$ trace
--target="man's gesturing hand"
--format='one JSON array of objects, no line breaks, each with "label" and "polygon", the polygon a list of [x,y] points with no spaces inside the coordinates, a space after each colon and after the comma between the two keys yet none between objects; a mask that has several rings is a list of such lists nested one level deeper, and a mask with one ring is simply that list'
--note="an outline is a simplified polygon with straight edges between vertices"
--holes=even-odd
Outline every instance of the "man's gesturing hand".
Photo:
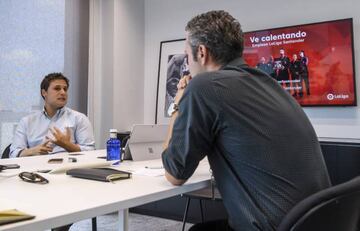
[{"label": "man's gesturing hand", "polygon": [[50,128],[50,130],[54,138],[49,140],[53,143],[57,145],[62,147],[66,147],[70,142],[71,144],[71,132],[69,127],[67,127],[65,132],[64,133],[60,131],[61,130],[56,127],[52,127],[54,128]]},{"label": "man's gesturing hand", "polygon": [[41,144],[38,145],[31,148],[25,149],[21,151],[20,156],[21,157],[37,155],[42,155],[47,154],[51,152],[52,152],[53,148],[51,145],[51,142],[48,138],[46,141]]}]

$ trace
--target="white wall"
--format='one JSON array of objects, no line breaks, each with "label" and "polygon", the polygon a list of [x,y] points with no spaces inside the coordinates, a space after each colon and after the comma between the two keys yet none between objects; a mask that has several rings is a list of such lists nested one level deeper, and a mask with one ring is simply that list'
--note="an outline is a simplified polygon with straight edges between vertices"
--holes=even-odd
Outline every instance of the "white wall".
[{"label": "white wall", "polygon": [[[187,21],[197,14],[205,12],[209,10],[217,10],[222,9],[230,12],[233,16],[239,20],[242,25],[243,31],[250,31],[254,30],[308,23],[352,17],[354,20],[355,62],[357,77],[357,88],[358,96],[360,92],[360,13],[360,0],[354,0],[331,1],[327,0],[299,1],[280,1],[276,0],[272,1],[258,0],[260,1],[244,0],[240,1],[236,0],[176,0],[149,0],[145,2],[145,64],[144,87],[144,123],[153,123],[155,119],[156,92],[158,65],[160,41],[184,38],[184,28]],[[319,108],[304,108],[307,114],[311,120],[317,132],[318,136],[323,137],[348,138],[360,138],[360,112],[359,107]]]},{"label": "white wall", "polygon": [[65,2],[65,28],[64,73],[70,80],[69,97],[68,106],[71,108],[81,112],[87,115],[87,97],[88,77],[88,53],[89,15],[89,1],[74,0]]},{"label": "white wall", "polygon": [[133,123],[143,123],[144,87],[144,80],[143,82],[144,71],[144,0],[91,0],[90,5],[89,76],[89,117],[94,127],[95,135],[96,148],[105,148],[105,143],[109,136],[109,128],[115,128],[119,131],[129,131]]},{"label": "white wall", "polygon": [[115,75],[114,82],[115,89],[114,90],[114,127],[123,130],[130,130],[133,123],[142,123],[144,111],[143,106],[144,92],[143,94],[144,84],[143,78],[144,74],[144,17],[144,0],[121,0],[116,2],[115,7],[115,19],[114,21],[116,30],[114,36],[115,41],[114,52],[114,71]]}]

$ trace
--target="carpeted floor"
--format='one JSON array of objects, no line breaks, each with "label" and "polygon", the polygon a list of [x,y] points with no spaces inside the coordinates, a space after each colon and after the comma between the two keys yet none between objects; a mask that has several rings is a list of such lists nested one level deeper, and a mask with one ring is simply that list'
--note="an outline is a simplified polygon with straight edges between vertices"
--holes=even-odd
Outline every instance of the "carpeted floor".
[{"label": "carpeted floor", "polygon": [[[182,222],[171,220],[154,217],[130,213],[129,216],[129,231],[181,231],[182,227]],[[110,215],[105,215],[97,217],[97,226],[98,231],[117,231],[117,214],[108,214]],[[91,231],[91,218],[86,220],[82,221],[76,223],[71,226],[70,231]],[[186,230],[192,226],[188,223],[185,229]]]}]

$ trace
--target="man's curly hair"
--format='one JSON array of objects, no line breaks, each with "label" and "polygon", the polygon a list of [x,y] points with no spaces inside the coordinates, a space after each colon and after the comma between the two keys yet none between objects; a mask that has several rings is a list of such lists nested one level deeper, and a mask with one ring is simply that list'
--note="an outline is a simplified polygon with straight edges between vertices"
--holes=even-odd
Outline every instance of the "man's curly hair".
[{"label": "man's curly hair", "polygon": [[188,22],[185,29],[189,34],[189,40],[195,62],[197,59],[197,50],[200,44],[208,48],[215,61],[223,65],[238,57],[242,56],[244,45],[244,41],[243,34],[240,23],[227,12],[222,10],[218,11],[211,11],[194,17]]}]

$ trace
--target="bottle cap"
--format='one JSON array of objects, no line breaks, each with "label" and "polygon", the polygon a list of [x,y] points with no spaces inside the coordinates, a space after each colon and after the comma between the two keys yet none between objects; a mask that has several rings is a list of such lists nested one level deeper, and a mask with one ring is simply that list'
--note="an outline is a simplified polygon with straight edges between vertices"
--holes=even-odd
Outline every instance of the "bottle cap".
[{"label": "bottle cap", "polygon": [[110,129],[110,133],[117,133],[117,129]]}]

